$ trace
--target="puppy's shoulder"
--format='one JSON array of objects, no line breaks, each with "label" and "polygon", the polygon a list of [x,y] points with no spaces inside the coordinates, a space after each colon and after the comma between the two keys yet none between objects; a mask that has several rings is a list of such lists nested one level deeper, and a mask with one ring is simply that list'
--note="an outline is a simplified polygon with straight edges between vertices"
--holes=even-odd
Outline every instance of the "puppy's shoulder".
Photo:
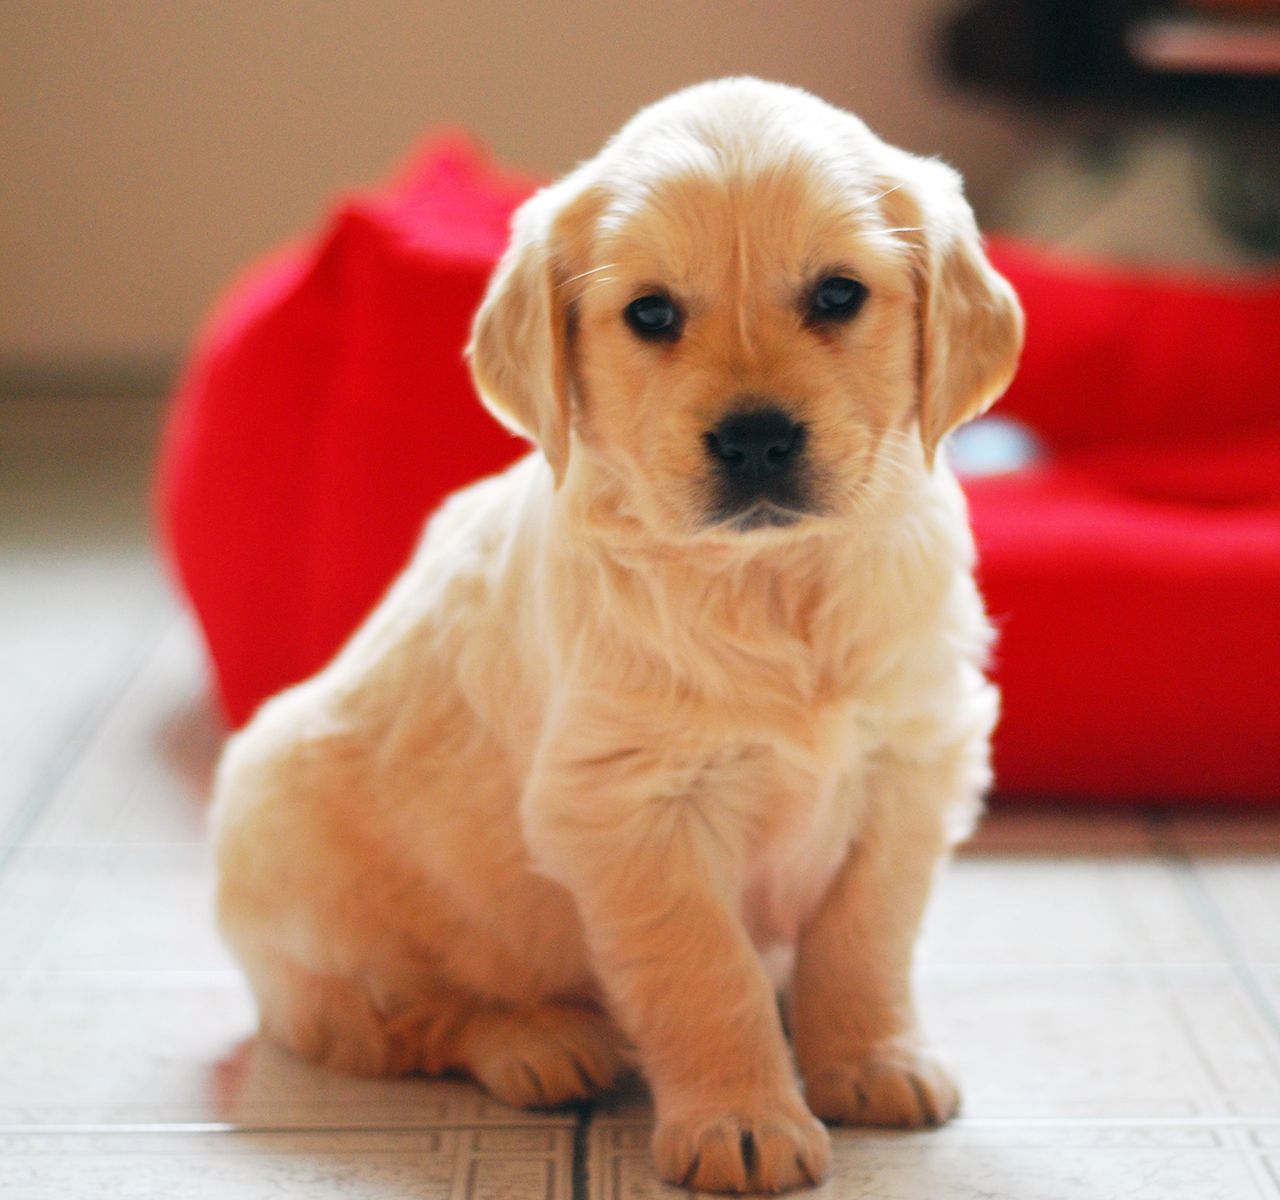
[{"label": "puppy's shoulder", "polygon": [[450,495],[426,524],[409,569],[410,573],[425,569],[433,572],[451,564],[466,564],[482,568],[519,541],[533,536],[531,527],[542,520],[554,489],[549,467],[540,452],[531,452],[503,471],[487,477]]}]

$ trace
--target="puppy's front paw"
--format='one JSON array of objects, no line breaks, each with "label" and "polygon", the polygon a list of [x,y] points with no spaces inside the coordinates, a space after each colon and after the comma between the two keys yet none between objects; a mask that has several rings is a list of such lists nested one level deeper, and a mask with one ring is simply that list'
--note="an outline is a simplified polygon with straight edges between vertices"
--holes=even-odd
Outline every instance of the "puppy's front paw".
[{"label": "puppy's front paw", "polygon": [[665,1181],[697,1191],[732,1192],[754,1191],[778,1192],[797,1187],[815,1186],[827,1176],[830,1163],[830,1139],[825,1129],[797,1098],[770,1105],[745,1107],[732,1111],[702,1112],[660,1120],[654,1138],[654,1155],[659,1173]]},{"label": "puppy's front paw", "polygon": [[956,1085],[940,1062],[925,1050],[900,1044],[892,1044],[873,1048],[807,1074],[805,1083],[806,1097],[810,1109],[825,1121],[838,1124],[920,1128],[943,1124],[957,1113],[961,1097]]}]

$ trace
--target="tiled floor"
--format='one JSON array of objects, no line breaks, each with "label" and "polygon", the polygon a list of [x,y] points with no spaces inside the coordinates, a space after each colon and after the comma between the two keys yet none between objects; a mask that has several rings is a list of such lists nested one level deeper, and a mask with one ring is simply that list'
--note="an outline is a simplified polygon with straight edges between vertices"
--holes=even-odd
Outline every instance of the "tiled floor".
[{"label": "tiled floor", "polygon": [[[324,1074],[254,1042],[251,1000],[210,926],[202,799],[220,734],[206,704],[196,645],[147,552],[142,486],[149,405],[0,402],[0,1195],[16,1200],[76,1197],[330,1197],[630,1200],[679,1194],[656,1183],[647,1157],[648,1115],[642,1098],[621,1097],[581,1112],[523,1113],[506,1109],[463,1082],[361,1082]],[[943,879],[923,943],[920,978],[926,1020],[966,1083],[966,1115],[943,1131],[918,1135],[837,1131],[835,1174],[818,1196],[885,1200],[1229,1200],[1280,1198],[1280,819],[996,815]]]}]

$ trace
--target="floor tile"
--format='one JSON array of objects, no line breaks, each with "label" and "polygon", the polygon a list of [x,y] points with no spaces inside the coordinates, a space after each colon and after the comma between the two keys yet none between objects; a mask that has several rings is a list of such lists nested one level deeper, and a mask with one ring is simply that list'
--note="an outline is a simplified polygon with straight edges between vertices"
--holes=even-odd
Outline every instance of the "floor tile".
[{"label": "floor tile", "polygon": [[1233,950],[1250,963],[1280,965],[1280,854],[1233,853],[1229,854],[1194,853],[1191,860],[1195,878],[1203,888],[1212,908],[1220,918]]},{"label": "floor tile", "polygon": [[216,931],[213,916],[213,874],[208,847],[203,843],[89,845],[25,845],[18,848],[0,878],[0,981],[24,971],[188,971],[231,970],[235,964]]},{"label": "floor tile", "polygon": [[194,628],[189,618],[171,610],[164,629],[131,682],[83,750],[75,765],[52,793],[25,840],[31,844],[195,842],[204,840],[209,783],[223,732],[208,702],[202,655]]},{"label": "floor tile", "polygon": [[1280,1034],[1280,965],[1264,966],[1253,965],[1246,968],[1243,973],[1246,979],[1256,987],[1261,995],[1261,1002],[1266,1006],[1270,1026]]},{"label": "floor tile", "polygon": [[1225,956],[1202,912],[1189,900],[1179,866],[1149,856],[1119,855],[1052,858],[1008,853],[959,858],[943,869],[931,900],[919,953],[925,964],[1122,966],[1152,963],[1175,964],[1220,964]]},{"label": "floor tile", "polygon": [[[848,1130],[833,1130],[833,1171],[824,1186],[803,1194],[821,1200],[1117,1200],[1277,1200],[1280,1156],[1264,1139],[1272,1130],[1254,1131],[1228,1126],[1139,1123],[1057,1126],[995,1125],[961,1121],[942,1130],[917,1134]],[[647,1125],[631,1121],[600,1121],[590,1129],[588,1193],[591,1200],[656,1200],[688,1194],[658,1182],[649,1158]]]},{"label": "floor tile", "polygon": [[158,415],[155,401],[98,403],[5,400],[0,403],[0,688],[0,844],[16,839],[26,821],[28,809],[52,779],[56,779],[130,672],[170,601],[147,536],[147,461]]},{"label": "floor tile", "polygon": [[[70,897],[50,926],[30,964],[38,971],[199,971],[235,969],[235,962],[215,930],[213,915],[214,876],[208,847],[202,843],[104,845],[84,867]],[[81,847],[34,846],[30,852],[58,874],[56,859],[66,851],[79,860]]]},{"label": "floor tile", "polygon": [[984,1118],[1157,1118],[1253,1115],[1280,1116],[1280,1038],[1250,991],[1228,968],[1118,971],[937,970],[922,974],[919,991],[923,1020],[936,1045],[953,1064],[964,1089],[966,1115]]},{"label": "floor tile", "polygon": [[25,1134],[0,1136],[0,1192],[9,1200],[63,1200],[71,1196],[110,1196],[125,1200],[181,1196],[185,1200],[226,1200],[230,1197],[286,1196],[303,1200],[475,1200],[571,1200],[573,1131],[565,1128],[543,1128],[301,1133],[222,1132],[214,1133]]},{"label": "floor tile", "polygon": [[[24,810],[37,803],[73,760],[85,737],[115,699],[122,683],[136,668],[140,653],[153,637],[169,601],[162,585],[140,564],[39,564],[6,562],[0,577],[0,671],[5,679],[0,691],[0,843],[13,842],[25,829]],[[0,545],[0,553],[11,560],[10,548]]]},{"label": "floor tile", "polygon": [[21,969],[30,967],[53,927],[59,921],[83,882],[100,858],[100,849],[92,846],[49,848],[24,846],[14,848],[0,872],[0,989]]}]

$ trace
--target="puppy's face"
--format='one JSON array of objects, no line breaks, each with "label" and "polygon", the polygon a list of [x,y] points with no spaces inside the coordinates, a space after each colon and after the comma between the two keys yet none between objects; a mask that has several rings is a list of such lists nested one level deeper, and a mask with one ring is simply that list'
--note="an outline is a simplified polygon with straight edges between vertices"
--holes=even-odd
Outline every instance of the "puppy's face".
[{"label": "puppy's face", "polygon": [[883,145],[856,119],[792,89],[750,81],[727,81],[682,92],[640,115],[590,164],[528,202],[477,321],[472,360],[482,392],[499,415],[537,439],[560,476],[572,443],[620,481],[633,515],[658,536],[676,539],[775,537],[804,524],[848,519],[912,446],[929,459],[945,430],[985,407],[1007,383],[1019,350],[1020,318],[1012,293],[983,259],[972,220],[952,172]]},{"label": "puppy's face", "polygon": [[747,533],[849,512],[887,432],[908,424],[914,371],[913,290],[909,259],[881,230],[874,190],[849,190],[827,164],[783,151],[759,167],[724,165],[712,151],[689,164],[681,154],[615,193],[597,218],[588,272],[576,294],[575,340],[579,434],[584,444],[624,474],[638,506],[653,526],[677,536]]}]

